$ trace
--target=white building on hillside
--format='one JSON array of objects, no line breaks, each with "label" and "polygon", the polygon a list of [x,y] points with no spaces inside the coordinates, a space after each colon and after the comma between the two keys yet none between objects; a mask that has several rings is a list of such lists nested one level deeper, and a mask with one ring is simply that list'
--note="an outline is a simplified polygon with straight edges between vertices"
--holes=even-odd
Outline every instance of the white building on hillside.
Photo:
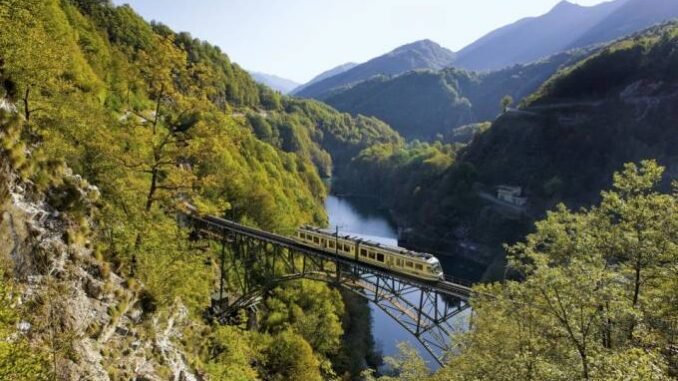
[{"label": "white building on hillside", "polygon": [[522,196],[522,187],[504,185],[500,185],[497,189],[497,198],[502,201],[518,206],[524,206],[527,202],[527,197]]}]

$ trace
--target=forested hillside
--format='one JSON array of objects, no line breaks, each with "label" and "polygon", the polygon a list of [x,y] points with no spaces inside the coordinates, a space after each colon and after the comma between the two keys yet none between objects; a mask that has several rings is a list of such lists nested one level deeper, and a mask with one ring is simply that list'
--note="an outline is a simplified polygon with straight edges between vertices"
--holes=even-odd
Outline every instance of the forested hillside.
[{"label": "forested hillside", "polygon": [[374,116],[385,121],[406,138],[430,140],[439,135],[451,134],[454,129],[467,124],[494,120],[503,110],[502,99],[508,96],[516,103],[532,93],[562,66],[575,62],[587,53],[584,51],[574,51],[559,54],[529,65],[518,65],[502,70],[486,73],[479,73],[450,68],[439,71],[425,70],[414,71],[392,77],[380,76],[335,92],[324,101],[339,110],[356,115]]},{"label": "forested hillside", "polygon": [[[235,265],[220,270],[221,262],[236,264],[238,254],[187,229],[180,213],[190,203],[200,211],[287,236],[302,224],[324,225],[328,220],[322,205],[328,191],[324,180],[332,175],[339,191],[369,196],[393,212],[418,250],[453,251],[465,244],[471,256],[508,254],[508,279],[503,283],[475,287],[469,331],[453,336],[455,347],[448,355],[446,366],[432,374],[412,349],[405,348],[382,381],[513,380],[668,380],[676,375],[678,220],[678,22],[662,25],[610,45],[572,63],[570,54],[496,73],[476,74],[453,69],[417,72],[389,79],[377,78],[354,88],[368,94],[381,86],[411,82],[422,93],[415,103],[384,96],[384,107],[423,107],[434,113],[417,117],[427,123],[466,113],[493,116],[502,111],[497,121],[438,131],[424,124],[401,127],[408,136],[437,137],[436,142],[407,141],[378,118],[342,113],[323,103],[286,96],[257,83],[219,48],[158,23],[147,23],[129,6],[115,6],[110,0],[1,0],[0,11],[0,380],[165,380],[322,381],[374,380],[381,360],[372,337],[369,303],[317,281],[293,280],[265,289],[256,308],[241,311],[218,324],[206,312],[223,270],[226,296],[236,299],[245,270]],[[384,63],[395,74],[421,64],[443,69],[454,55],[427,40],[393,52]],[[518,212],[492,199],[499,184],[521,186],[528,201]],[[507,94],[523,101],[517,110],[499,102]],[[364,77],[373,75],[370,65],[343,72]],[[530,97],[536,83],[558,70]],[[439,141],[471,140],[469,145]]]},{"label": "forested hillside", "polygon": [[[497,275],[504,281],[474,288],[472,330],[453,336],[457,345],[444,368],[432,375],[412,349],[406,349],[393,363],[401,377],[382,377],[378,380],[673,380],[678,372],[675,353],[678,244],[678,130],[675,123],[678,100],[678,23],[659,26],[608,46],[597,53],[557,73],[518,110],[507,112],[490,126],[479,128],[482,132],[465,148],[415,143],[404,146],[383,145],[369,148],[353,160],[341,184],[344,190],[380,195],[379,200],[401,217],[401,224],[422,233],[415,244],[446,252],[456,252],[464,243],[465,255],[476,256],[493,251],[508,258]],[[521,186],[528,201],[527,208],[494,199],[498,185]]]},{"label": "forested hillside", "polygon": [[518,279],[477,287],[472,303],[474,311],[473,328],[468,332],[454,335],[456,346],[445,367],[433,375],[429,374],[424,363],[412,349],[406,350],[393,363],[400,377],[380,377],[380,381],[545,380],[672,380],[678,373],[675,348],[678,278],[675,266],[678,262],[678,183],[674,182],[673,193],[657,191],[665,170],[654,161],[643,161],[639,165],[628,164],[614,174],[614,185],[601,193],[601,202],[594,207],[574,211],[560,205],[537,223],[535,231],[518,244],[506,247],[509,257],[509,268]]},{"label": "forested hillside", "polygon": [[[678,178],[678,131],[675,123],[678,91],[678,48],[678,25],[673,23],[651,29],[613,44],[557,73],[525,101],[525,107],[505,113],[488,127],[478,127],[481,132],[469,145],[446,160],[424,161],[433,171],[423,171],[408,159],[420,149],[404,146],[370,148],[353,160],[346,176],[339,182],[344,190],[364,193],[379,192],[382,201],[416,228],[432,250],[451,251],[459,242],[474,241],[487,245],[498,253],[502,243],[515,241],[529,231],[530,221],[563,200],[570,206],[589,205],[597,200],[600,190],[610,186],[613,172],[627,162],[653,158],[666,167],[666,178]],[[497,207],[478,196],[494,196],[499,185],[521,186],[529,202],[521,217],[516,218],[514,209]],[[431,242],[423,237],[439,237]]]},{"label": "forested hillside", "polygon": [[[207,325],[201,317],[217,281],[216,248],[191,244],[188,233],[176,224],[176,210],[189,201],[202,210],[283,234],[303,223],[324,224],[327,219],[321,204],[327,191],[320,177],[332,173],[333,157],[339,162],[375,142],[398,142],[401,138],[376,118],[352,117],[315,102],[287,98],[257,83],[216,47],[159,24],[148,24],[128,6],[114,6],[106,0],[8,0],[0,3],[0,70],[2,98],[0,110],[0,147],[1,267],[0,378],[16,380],[67,379],[155,379],[207,377],[213,379],[319,380],[349,370],[345,358],[365,358],[369,353],[343,349],[344,304],[338,292],[320,284],[293,282],[269,294],[258,318],[263,322],[259,331]],[[323,326],[322,338],[316,337],[315,326]],[[13,334],[20,321],[22,331]]]}]

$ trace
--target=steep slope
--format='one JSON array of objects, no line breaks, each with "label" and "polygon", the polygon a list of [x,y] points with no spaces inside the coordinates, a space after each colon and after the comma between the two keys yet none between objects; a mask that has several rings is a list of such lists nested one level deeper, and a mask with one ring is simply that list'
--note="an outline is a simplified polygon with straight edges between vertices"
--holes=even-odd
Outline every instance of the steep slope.
[{"label": "steep slope", "polygon": [[350,62],[338,66],[323,72],[316,76],[306,83],[299,86],[292,91],[292,95],[295,95],[307,87],[313,84],[334,76],[345,72],[353,68],[359,64]]},{"label": "steep slope", "polygon": [[538,17],[526,18],[492,32],[458,52],[454,64],[459,67],[472,70],[494,70],[515,64],[529,62],[564,50],[583,47],[595,43],[607,42],[633,32],[641,30],[657,23],[678,17],[678,4],[671,0],[617,0],[590,7],[585,7],[562,1],[546,14]]},{"label": "steep slope", "polygon": [[[504,115],[474,141],[462,155],[462,165],[471,165],[477,173],[476,181],[491,188],[503,184],[521,185],[530,199],[530,207],[537,216],[561,200],[572,206],[589,204],[596,201],[599,191],[611,185],[612,173],[626,163],[652,158],[667,167],[667,178],[678,178],[678,129],[675,122],[678,117],[678,25],[674,23],[666,26],[658,27],[613,44],[600,52],[558,73],[527,101],[527,107]],[[446,193],[442,181],[435,192]]]},{"label": "steep slope", "polygon": [[300,85],[300,84],[291,80],[287,79],[274,75],[263,73],[250,71],[249,73],[255,81],[259,83],[267,86],[277,91],[279,91],[283,94],[287,94],[291,92]]},{"label": "steep slope", "polygon": [[494,120],[501,111],[500,100],[508,94],[517,102],[533,92],[563,65],[573,61],[582,56],[585,52],[570,52],[560,54],[530,65],[520,65],[490,73],[475,73],[451,68],[440,71],[424,70],[415,71],[392,77],[379,76],[333,93],[324,101],[339,110],[356,115],[374,116],[385,121],[406,138],[411,139],[432,139],[438,134],[446,134],[455,128],[466,124],[490,120]]},{"label": "steep slope", "polygon": [[[146,22],[128,6],[116,6],[105,0],[7,0],[0,4],[0,166],[0,380],[101,380],[291,379],[320,380],[323,372],[342,374],[345,369],[328,368],[335,357],[346,356],[341,346],[344,305],[338,292],[321,283],[282,284],[277,295],[267,295],[257,316],[264,325],[257,332],[208,322],[203,318],[219,279],[218,259],[232,253],[216,250],[216,245],[199,241],[176,218],[187,201],[202,210],[285,235],[303,223],[323,224],[326,220],[323,203],[327,190],[320,176],[333,168],[333,158],[347,157],[372,143],[401,140],[385,123],[368,117],[354,118],[314,101],[285,97],[256,82],[215,46],[159,24]],[[235,279],[244,276],[244,269],[233,268],[225,275],[229,294],[243,293]],[[297,323],[301,314],[318,325],[311,331]],[[271,342],[290,351],[279,352]]]},{"label": "steep slope", "polygon": [[395,75],[417,69],[441,69],[449,66],[454,58],[454,53],[429,40],[423,40],[402,46],[384,55],[375,58],[365,63],[356,66],[351,69],[313,84],[294,94],[299,96],[320,99],[324,99],[334,90],[340,87],[365,80],[376,75]]}]

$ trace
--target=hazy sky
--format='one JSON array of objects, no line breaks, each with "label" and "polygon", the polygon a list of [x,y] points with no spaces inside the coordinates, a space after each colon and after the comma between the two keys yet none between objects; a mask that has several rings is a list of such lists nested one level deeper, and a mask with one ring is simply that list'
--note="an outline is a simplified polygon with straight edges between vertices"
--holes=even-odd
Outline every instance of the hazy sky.
[{"label": "hazy sky", "polygon": [[[232,59],[246,69],[274,74],[303,83],[319,73],[345,62],[362,62],[413,41],[428,38],[452,50],[458,50],[491,30],[525,17],[543,14],[557,4],[560,0],[113,0],[117,4],[128,3],[146,19],[163,22],[177,31],[188,31],[194,36],[220,46]],[[601,3],[605,0],[572,0],[571,2],[587,6]]]}]

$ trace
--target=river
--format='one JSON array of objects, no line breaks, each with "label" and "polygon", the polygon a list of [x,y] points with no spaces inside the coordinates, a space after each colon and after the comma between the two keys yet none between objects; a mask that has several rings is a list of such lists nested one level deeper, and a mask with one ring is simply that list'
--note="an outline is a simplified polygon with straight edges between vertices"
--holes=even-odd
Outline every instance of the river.
[{"label": "river", "polygon": [[[387,212],[377,208],[373,200],[362,198],[342,198],[330,195],[326,200],[325,205],[329,218],[330,229],[334,231],[338,225],[340,233],[347,233],[388,245],[397,246],[397,228]],[[370,302],[370,307],[373,320],[372,333],[378,348],[384,356],[392,356],[398,354],[397,343],[406,342],[416,348],[421,356],[426,360],[432,370],[439,366],[433,358],[413,336],[402,328],[399,324]]]}]

